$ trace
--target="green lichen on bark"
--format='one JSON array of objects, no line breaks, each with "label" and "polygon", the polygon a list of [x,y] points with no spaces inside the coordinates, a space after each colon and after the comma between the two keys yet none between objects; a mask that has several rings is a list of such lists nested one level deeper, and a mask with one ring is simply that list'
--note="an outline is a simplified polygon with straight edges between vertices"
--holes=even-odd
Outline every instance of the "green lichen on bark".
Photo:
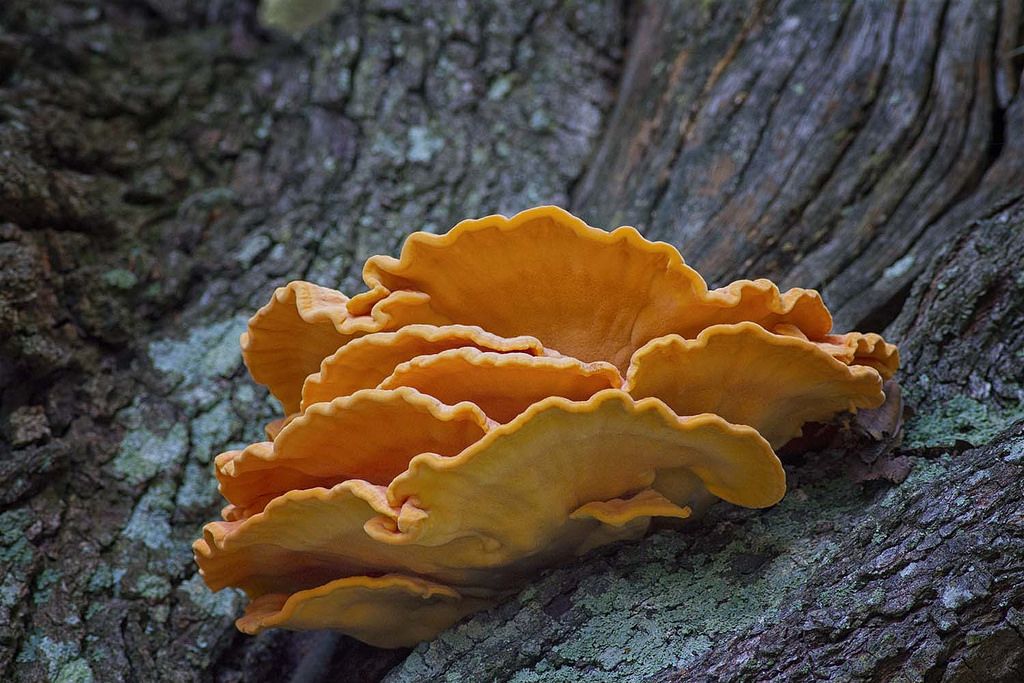
[{"label": "green lichen on bark", "polygon": [[961,395],[912,416],[906,423],[905,447],[912,449],[951,447],[961,441],[976,446],[986,443],[1015,422],[1024,418],[1024,402],[1005,407],[995,402],[984,402]]}]

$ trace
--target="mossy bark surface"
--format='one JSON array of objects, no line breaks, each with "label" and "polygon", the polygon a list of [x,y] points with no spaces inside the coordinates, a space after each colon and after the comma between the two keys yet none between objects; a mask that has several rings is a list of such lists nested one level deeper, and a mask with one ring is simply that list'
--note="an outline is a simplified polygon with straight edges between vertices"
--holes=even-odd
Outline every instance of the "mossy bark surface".
[{"label": "mossy bark surface", "polygon": [[[8,0],[0,8],[0,677],[14,681],[557,680],[1021,680],[1024,676],[1024,285],[1024,95],[1021,91],[1023,15],[1020,2],[525,2],[343,2],[297,39],[260,27],[252,2]],[[372,253],[393,253],[411,230],[444,230],[461,219],[559,203],[601,228],[634,223],[650,238],[671,241],[713,285],[748,276],[821,289],[842,330],[882,331],[902,348],[906,418],[903,444],[840,435],[786,461],[791,491],[780,506],[760,513],[719,507],[682,530],[661,530],[639,544],[604,550],[543,576],[514,599],[411,651],[381,651],[332,634],[240,635],[231,625],[245,601],[237,592],[209,593],[196,573],[188,545],[221,505],[209,464],[218,451],[257,439],[275,407],[242,367],[237,340],[247,317],[280,284],[297,277],[356,292],[361,262]],[[877,478],[896,457],[911,470],[899,485]]]}]

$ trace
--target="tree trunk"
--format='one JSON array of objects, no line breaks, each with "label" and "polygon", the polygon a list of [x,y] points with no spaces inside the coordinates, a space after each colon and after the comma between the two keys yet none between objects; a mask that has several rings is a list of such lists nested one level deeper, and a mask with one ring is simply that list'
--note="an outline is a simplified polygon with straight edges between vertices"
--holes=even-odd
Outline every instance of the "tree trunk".
[{"label": "tree trunk", "polygon": [[[660,2],[400,3],[372,0],[346,2],[297,40],[259,27],[250,2],[8,0],[0,10],[0,679],[17,681],[622,680],[716,680],[1016,681],[1024,678],[1024,284],[1020,271],[1024,242],[1024,13],[1019,2]],[[870,444],[845,432],[786,462],[790,493],[778,507],[760,513],[720,506],[684,531],[661,530],[638,544],[604,550],[544,575],[514,599],[411,651],[378,650],[332,634],[275,632],[247,638],[231,625],[244,603],[237,592],[209,593],[196,573],[188,545],[221,504],[210,469],[214,453],[256,439],[275,409],[243,371],[236,341],[246,319],[277,285],[298,277],[357,292],[360,263],[371,253],[392,253],[412,229],[444,230],[462,218],[513,212],[544,202],[565,205],[596,227],[634,224],[650,238],[671,241],[713,285],[739,277],[771,277],[784,286],[820,287],[840,330],[882,331],[901,346],[907,419],[903,443]]]}]

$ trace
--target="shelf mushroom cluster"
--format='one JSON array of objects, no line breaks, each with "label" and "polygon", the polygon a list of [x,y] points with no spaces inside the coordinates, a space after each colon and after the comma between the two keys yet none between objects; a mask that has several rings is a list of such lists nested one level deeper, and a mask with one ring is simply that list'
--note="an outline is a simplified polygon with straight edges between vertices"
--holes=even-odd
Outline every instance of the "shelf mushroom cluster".
[{"label": "shelf mushroom cluster", "polygon": [[269,440],[215,458],[220,490],[230,503],[193,546],[209,588],[241,587],[252,600],[237,626],[250,634],[272,627],[337,629],[379,647],[400,647],[431,638],[466,615],[493,604],[542,569],[602,545],[643,535],[654,518],[685,519],[717,499],[748,507],[770,507],[785,495],[785,474],[773,450],[800,434],[802,424],[883,403],[882,382],[898,368],[897,350],[876,334],[832,335],[830,315],[815,290],[780,290],[768,280],[742,280],[712,291],[671,245],[647,241],[631,227],[600,231],[556,207],[538,207],[509,218],[497,216],[461,222],[445,235],[412,234],[398,257],[372,256],[363,269],[367,291],[352,298],[306,282],[291,282],[252,318],[241,343],[250,374],[280,399],[285,416],[266,427]]}]

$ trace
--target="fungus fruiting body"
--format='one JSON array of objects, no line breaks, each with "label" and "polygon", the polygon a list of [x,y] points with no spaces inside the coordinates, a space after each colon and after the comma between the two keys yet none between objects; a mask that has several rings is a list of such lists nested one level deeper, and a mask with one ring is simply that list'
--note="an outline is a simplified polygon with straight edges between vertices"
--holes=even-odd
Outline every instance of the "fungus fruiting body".
[{"label": "fungus fruiting body", "polygon": [[462,222],[444,235],[412,234],[397,258],[373,256],[362,271],[368,290],[353,297],[306,282],[291,282],[254,315],[241,341],[248,370],[281,402],[283,415],[267,427],[268,440],[216,457],[216,474],[228,505],[194,545],[197,562],[210,588],[241,587],[252,601],[237,627],[251,634],[269,628],[333,628],[382,647],[406,646],[430,638],[468,614],[497,602],[542,569],[605,544],[643,536],[654,518],[686,520],[715,500],[756,508],[775,505],[785,494],[785,473],[773,450],[800,434],[802,424],[883,403],[882,382],[898,368],[898,352],[876,334],[831,334],[832,319],[817,292],[795,288],[783,293],[768,280],[743,280],[712,290],[669,244],[646,241],[633,227],[604,232],[555,207],[538,207],[509,218],[495,216]]}]

